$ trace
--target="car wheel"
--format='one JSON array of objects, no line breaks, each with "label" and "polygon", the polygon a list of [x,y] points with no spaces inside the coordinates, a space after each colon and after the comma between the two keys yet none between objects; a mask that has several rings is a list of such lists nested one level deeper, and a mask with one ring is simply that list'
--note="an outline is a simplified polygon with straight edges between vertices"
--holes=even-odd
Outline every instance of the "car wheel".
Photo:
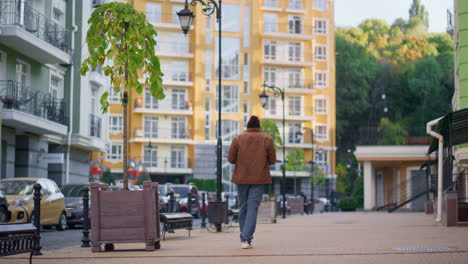
[{"label": "car wheel", "polygon": [[1,206],[3,207],[0,207],[0,221],[1,223],[9,221],[8,220],[8,211],[5,207]]},{"label": "car wheel", "polygon": [[56,225],[56,229],[59,231],[64,231],[66,228],[67,222],[66,224],[67,220],[66,222],[66,217],[65,213],[62,213],[60,217],[60,219],[58,225]]}]

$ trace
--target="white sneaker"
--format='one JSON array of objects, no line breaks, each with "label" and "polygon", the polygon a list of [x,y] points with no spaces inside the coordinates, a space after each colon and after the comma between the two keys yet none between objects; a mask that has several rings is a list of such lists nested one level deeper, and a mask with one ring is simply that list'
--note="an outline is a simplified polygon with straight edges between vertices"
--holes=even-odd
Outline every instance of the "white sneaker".
[{"label": "white sneaker", "polygon": [[247,241],[241,241],[241,248],[244,249],[251,249],[252,247],[251,243]]}]

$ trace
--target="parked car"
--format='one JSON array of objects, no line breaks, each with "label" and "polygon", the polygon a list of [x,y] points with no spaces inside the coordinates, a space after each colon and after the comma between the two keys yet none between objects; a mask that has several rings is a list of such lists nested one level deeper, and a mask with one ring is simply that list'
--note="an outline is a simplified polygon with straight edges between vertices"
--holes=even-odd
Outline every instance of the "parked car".
[{"label": "parked car", "polygon": [[[170,198],[169,194],[172,193],[176,194],[175,193],[170,184],[159,184],[158,187],[159,196],[160,212],[168,212],[169,204],[169,198]],[[174,211],[179,211],[179,208],[180,206],[177,200],[176,201],[175,207]]]},{"label": "parked car", "polygon": [[188,184],[180,184],[174,185],[170,185],[174,191],[178,195],[176,199],[179,203],[181,212],[188,212],[188,194],[191,193],[191,211],[190,213],[196,218],[198,218],[200,214],[200,207],[197,187],[194,185]]},{"label": "parked car", "polygon": [[34,209],[33,188],[36,183],[39,183],[42,187],[41,191],[42,195],[41,204],[41,226],[55,226],[57,230],[61,231],[65,230],[67,223],[66,210],[64,200],[64,196],[54,181],[42,178],[13,178],[0,180],[0,182],[5,188],[5,192],[6,198],[9,204],[10,218],[9,222],[33,222],[34,216]]},{"label": "parked car", "polygon": [[77,225],[83,225],[83,196],[82,189],[86,186],[90,186],[86,184],[69,184],[62,186],[61,190],[65,197],[65,204],[67,211],[67,224],[70,228],[74,228]]},{"label": "parked car", "polygon": [[226,201],[226,195],[228,198],[228,202],[227,200],[228,208],[229,209],[233,209],[235,207],[236,197],[238,194],[235,192],[222,192],[222,201]]},{"label": "parked car", "polygon": [[8,208],[9,206],[5,196],[5,188],[4,186],[0,184],[0,223],[7,222],[8,222],[9,218],[10,218],[10,214],[8,210]]}]

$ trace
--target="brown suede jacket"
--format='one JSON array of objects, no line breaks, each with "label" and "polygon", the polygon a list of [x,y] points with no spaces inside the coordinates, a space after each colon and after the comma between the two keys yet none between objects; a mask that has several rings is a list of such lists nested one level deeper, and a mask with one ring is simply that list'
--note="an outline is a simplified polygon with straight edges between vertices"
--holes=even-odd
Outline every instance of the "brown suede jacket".
[{"label": "brown suede jacket", "polygon": [[238,184],[271,184],[272,180],[269,166],[276,162],[276,153],[272,138],[257,128],[249,128],[246,132],[234,138],[231,144],[228,155],[228,160],[230,163],[235,165],[231,182]]}]

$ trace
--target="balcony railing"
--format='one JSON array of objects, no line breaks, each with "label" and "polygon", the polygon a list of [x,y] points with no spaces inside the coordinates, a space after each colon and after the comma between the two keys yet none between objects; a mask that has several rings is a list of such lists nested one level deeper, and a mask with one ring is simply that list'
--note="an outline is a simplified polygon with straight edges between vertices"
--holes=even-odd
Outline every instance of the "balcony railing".
[{"label": "balcony railing", "polygon": [[193,80],[193,74],[192,72],[172,71],[165,71],[163,70],[164,75],[163,80],[163,82],[168,82],[172,81],[181,82],[192,82]]},{"label": "balcony railing", "polygon": [[164,127],[162,128],[152,129],[146,128],[148,129],[135,129],[134,133],[134,137],[141,138],[148,138],[157,140],[158,139],[166,140],[179,139],[192,139],[192,131],[190,128],[182,127],[176,127],[170,128]]},{"label": "balcony railing", "polygon": [[312,35],[314,34],[313,30],[315,30],[313,26],[309,26],[303,25],[304,21],[299,22],[297,21],[290,21],[287,23],[264,23],[264,33],[267,34],[282,34],[303,35]]},{"label": "balcony railing", "polygon": [[90,136],[93,137],[101,138],[101,131],[102,123],[102,119],[99,117],[91,114],[90,117]]},{"label": "balcony railing", "polygon": [[[297,78],[291,77],[293,78],[275,78],[271,80],[265,80],[266,85],[281,87],[279,88],[292,89],[312,89],[313,87],[313,81],[307,81],[303,78]],[[279,72],[275,72],[275,73],[277,77],[280,73]]]},{"label": "balcony railing", "polygon": [[94,72],[99,73],[97,74],[103,75],[104,71],[103,70],[103,66],[101,65],[97,65],[99,66],[93,67],[92,66],[91,71]]},{"label": "balcony railing", "polygon": [[66,108],[65,102],[54,97],[50,94],[36,91],[17,82],[8,80],[0,80],[0,100],[2,103],[4,109],[14,109],[65,125],[67,125],[67,119],[65,114]]},{"label": "balcony railing", "polygon": [[39,12],[28,6],[28,4],[23,1],[5,1],[1,0],[0,19],[0,25],[15,25],[24,29],[36,37],[69,54],[71,53],[69,42],[69,32],[63,28],[63,27],[49,19]]},{"label": "balcony railing", "polygon": [[193,45],[190,44],[185,42],[164,41],[157,41],[156,50],[156,52],[160,53],[165,54],[169,53],[170,54],[184,55],[193,53]]}]

